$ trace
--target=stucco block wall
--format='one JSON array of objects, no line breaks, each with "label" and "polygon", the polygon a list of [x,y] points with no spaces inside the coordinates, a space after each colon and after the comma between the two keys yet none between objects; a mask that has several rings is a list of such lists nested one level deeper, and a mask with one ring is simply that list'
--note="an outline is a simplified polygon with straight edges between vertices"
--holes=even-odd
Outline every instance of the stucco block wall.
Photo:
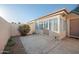
[{"label": "stucco block wall", "polygon": [[15,24],[7,23],[9,22],[5,21],[6,20],[1,17],[0,18],[0,53],[2,53],[8,40],[11,36],[19,36],[20,34],[18,30],[19,24]]},{"label": "stucco block wall", "polygon": [[[11,26],[11,36],[20,36],[20,32],[18,31],[18,27],[23,24],[10,24]],[[33,23],[28,23],[28,24],[30,27],[30,32],[27,34],[31,34],[35,32],[35,22],[31,22]]]},{"label": "stucco block wall", "polygon": [[19,24],[11,24],[11,36],[19,36],[20,34],[20,32],[18,30]]},{"label": "stucco block wall", "polygon": [[5,46],[7,42],[11,35],[10,30],[10,23],[9,23],[6,21],[1,17],[0,18],[0,53],[2,53]]}]

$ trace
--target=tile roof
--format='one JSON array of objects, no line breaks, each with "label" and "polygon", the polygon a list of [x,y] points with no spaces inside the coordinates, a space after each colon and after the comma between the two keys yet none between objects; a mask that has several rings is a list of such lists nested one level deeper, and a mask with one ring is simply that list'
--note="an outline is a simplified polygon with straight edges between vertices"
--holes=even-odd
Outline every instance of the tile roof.
[{"label": "tile roof", "polygon": [[70,13],[74,13],[78,15],[79,15],[79,7],[78,5],[75,9],[70,12]]}]

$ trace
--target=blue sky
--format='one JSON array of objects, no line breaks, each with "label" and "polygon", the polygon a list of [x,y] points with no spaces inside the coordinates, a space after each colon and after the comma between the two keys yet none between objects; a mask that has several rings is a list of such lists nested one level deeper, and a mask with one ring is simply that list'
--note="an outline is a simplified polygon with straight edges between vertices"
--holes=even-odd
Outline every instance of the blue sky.
[{"label": "blue sky", "polygon": [[77,5],[71,4],[8,4],[6,5],[5,3],[4,5],[0,5],[0,16],[1,16],[5,19],[10,22],[14,22],[18,23],[19,22],[24,23],[35,19],[41,16],[46,15],[49,13],[50,13],[63,8],[68,8],[66,9],[70,10],[74,9]]}]

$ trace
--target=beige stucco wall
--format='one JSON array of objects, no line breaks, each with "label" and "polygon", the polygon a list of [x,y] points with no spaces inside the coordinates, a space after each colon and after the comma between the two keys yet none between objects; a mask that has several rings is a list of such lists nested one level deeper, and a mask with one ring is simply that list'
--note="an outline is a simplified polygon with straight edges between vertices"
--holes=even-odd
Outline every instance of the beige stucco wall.
[{"label": "beige stucco wall", "polygon": [[[64,22],[62,24],[61,23],[59,24],[60,32],[59,32],[59,37],[60,37],[59,39],[62,39],[67,36],[67,15],[64,16],[60,15],[60,18],[62,18],[60,19],[62,21]],[[63,29],[63,31],[61,31]],[[62,20],[61,19],[62,19]]]},{"label": "beige stucco wall", "polygon": [[[18,27],[23,24],[11,24],[11,36],[20,36],[20,32],[18,31]],[[35,22],[31,22],[27,24],[30,26],[30,32],[27,34],[31,34],[35,32]]]},{"label": "beige stucco wall", "polygon": [[20,24],[11,24],[11,36],[19,36],[20,34],[18,30],[18,28]]},{"label": "beige stucco wall", "polygon": [[7,42],[11,35],[10,30],[10,23],[9,23],[6,21],[1,17],[0,18],[0,53],[2,53],[5,46]]},{"label": "beige stucco wall", "polygon": [[12,24],[6,21],[5,22],[5,18],[4,20],[1,16],[0,19],[0,53],[2,53],[4,48],[5,48],[5,46],[8,40],[11,36],[16,36],[20,35],[19,31],[18,30],[19,24]]}]

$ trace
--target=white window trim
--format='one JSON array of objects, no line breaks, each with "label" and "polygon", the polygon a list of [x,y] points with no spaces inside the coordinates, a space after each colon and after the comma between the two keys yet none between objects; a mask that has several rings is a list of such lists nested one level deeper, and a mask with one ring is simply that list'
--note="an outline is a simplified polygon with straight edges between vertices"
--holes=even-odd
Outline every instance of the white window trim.
[{"label": "white window trim", "polygon": [[58,16],[58,29],[57,33],[60,33],[60,16]]}]

